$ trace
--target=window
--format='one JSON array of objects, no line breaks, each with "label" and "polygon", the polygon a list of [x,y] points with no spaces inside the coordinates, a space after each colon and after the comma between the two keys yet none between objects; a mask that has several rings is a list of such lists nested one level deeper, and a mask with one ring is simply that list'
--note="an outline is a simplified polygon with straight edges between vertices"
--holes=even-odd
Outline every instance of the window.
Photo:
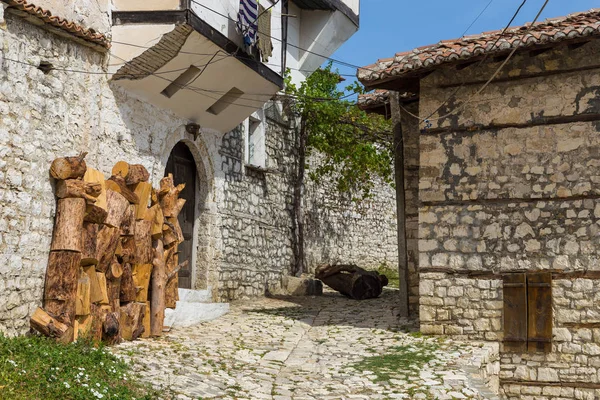
[{"label": "window", "polygon": [[508,274],[503,277],[504,303],[504,350],[511,352],[550,352],[551,348],[552,330],[552,276],[550,272],[536,272],[532,273],[516,273]]},{"label": "window", "polygon": [[260,168],[266,168],[266,142],[264,116],[264,110],[259,110],[250,117],[248,121],[248,126],[246,138],[246,154],[245,161],[247,165]]}]

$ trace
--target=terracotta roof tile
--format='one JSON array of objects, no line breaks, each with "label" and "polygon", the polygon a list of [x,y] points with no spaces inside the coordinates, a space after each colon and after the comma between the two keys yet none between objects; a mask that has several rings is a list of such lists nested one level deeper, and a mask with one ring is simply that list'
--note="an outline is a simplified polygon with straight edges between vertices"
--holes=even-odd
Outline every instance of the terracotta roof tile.
[{"label": "terracotta roof tile", "polygon": [[[380,89],[358,96],[357,104],[360,109],[366,110],[383,106],[389,104],[389,98],[390,92],[387,90]],[[414,99],[418,96],[416,94],[409,92],[403,92],[399,94],[401,100],[409,100]]]},{"label": "terracotta roof tile", "polygon": [[25,0],[0,0],[0,2],[7,4],[9,7],[6,9],[16,11],[16,14],[29,16],[34,18],[44,25],[50,26],[82,40],[99,46],[106,49],[110,48],[110,42],[106,36],[92,29],[86,28],[76,23],[54,15],[49,11],[30,3]]},{"label": "terracotta roof tile", "polygon": [[464,61],[477,56],[494,54],[508,51],[518,47],[527,48],[576,39],[594,36],[600,36],[600,9],[594,9],[586,12],[576,13],[564,17],[548,19],[542,22],[536,23],[525,36],[525,32],[532,24],[510,28],[502,35],[502,30],[485,32],[478,35],[465,36],[458,39],[445,40],[433,45],[423,46],[407,52],[398,53],[391,59],[380,59],[374,64],[358,69],[357,74],[359,80],[368,86],[373,86],[376,82],[401,77],[413,73],[432,69],[444,64],[460,61]]}]

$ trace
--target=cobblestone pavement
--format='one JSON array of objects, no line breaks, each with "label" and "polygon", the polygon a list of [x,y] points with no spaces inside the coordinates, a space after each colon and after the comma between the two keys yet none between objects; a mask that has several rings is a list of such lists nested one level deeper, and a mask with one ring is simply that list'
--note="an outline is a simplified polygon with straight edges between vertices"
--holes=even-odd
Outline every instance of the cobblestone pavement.
[{"label": "cobblestone pavement", "polygon": [[471,357],[473,348],[441,339],[422,337],[397,317],[396,290],[386,290],[379,299],[357,302],[331,292],[319,297],[273,299],[267,298],[231,303],[231,312],[219,319],[188,328],[175,329],[163,337],[124,343],[113,349],[118,355],[133,362],[136,373],[163,391],[165,399],[311,399],[451,399],[482,398],[457,365],[458,360]]}]

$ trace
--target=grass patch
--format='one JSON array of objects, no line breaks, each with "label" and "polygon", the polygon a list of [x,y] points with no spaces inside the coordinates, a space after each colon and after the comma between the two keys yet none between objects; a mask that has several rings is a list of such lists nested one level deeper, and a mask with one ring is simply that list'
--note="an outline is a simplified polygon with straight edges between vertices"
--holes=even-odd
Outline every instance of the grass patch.
[{"label": "grass patch", "polygon": [[117,399],[121,400],[138,399],[155,399],[160,396],[149,387],[135,380],[128,372],[129,368],[127,364],[111,354],[102,346],[96,348],[89,342],[82,341],[72,344],[58,344],[49,339],[40,337],[28,337],[6,338],[0,334],[0,400],[23,400],[28,399],[62,400]]},{"label": "grass patch", "polygon": [[399,288],[399,273],[397,268],[393,268],[384,263],[379,266],[376,270],[379,274],[385,275],[388,279],[388,287],[395,288]]},{"label": "grass patch", "polygon": [[370,371],[377,377],[374,382],[388,381],[393,378],[403,375],[414,375],[418,374],[424,365],[435,359],[435,351],[439,349],[438,345],[434,343],[424,343],[420,345],[401,346],[392,347],[383,355],[368,357],[350,366],[357,371]]}]

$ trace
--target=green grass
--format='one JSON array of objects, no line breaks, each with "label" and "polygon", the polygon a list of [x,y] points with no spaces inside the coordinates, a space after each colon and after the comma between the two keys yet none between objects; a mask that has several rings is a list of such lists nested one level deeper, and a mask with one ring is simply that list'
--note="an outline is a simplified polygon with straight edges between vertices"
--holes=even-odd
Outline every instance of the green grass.
[{"label": "green grass", "polygon": [[6,338],[0,334],[0,400],[29,400],[33,399],[48,400],[63,400],[116,399],[120,400],[139,399],[155,399],[159,397],[151,388],[136,381],[128,372],[128,365],[111,354],[103,347],[95,348],[91,343],[83,341],[72,344],[58,344],[47,338],[35,337]]},{"label": "green grass", "polygon": [[379,274],[385,275],[388,279],[388,287],[395,288],[399,288],[399,273],[397,267],[391,267],[384,263],[379,266],[376,270]]},{"label": "green grass", "polygon": [[386,354],[368,357],[350,366],[357,371],[370,371],[377,377],[374,382],[388,381],[394,378],[409,375],[417,375],[424,365],[432,361],[435,357],[434,352],[440,348],[436,343],[425,343],[418,345],[393,347],[387,350]]}]

